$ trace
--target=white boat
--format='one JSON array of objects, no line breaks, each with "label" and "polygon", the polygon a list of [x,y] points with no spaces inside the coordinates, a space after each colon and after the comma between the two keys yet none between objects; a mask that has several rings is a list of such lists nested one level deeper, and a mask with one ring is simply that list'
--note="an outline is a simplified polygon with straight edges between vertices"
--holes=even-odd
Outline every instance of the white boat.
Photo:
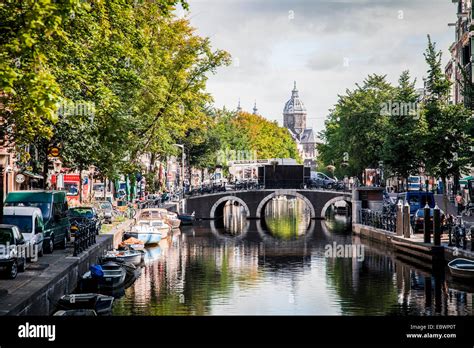
[{"label": "white boat", "polygon": [[142,210],[138,218],[138,219],[143,220],[150,220],[161,219],[172,228],[180,228],[181,221],[176,213],[171,212],[163,208],[148,208]]},{"label": "white boat", "polygon": [[162,215],[166,223],[172,228],[179,228],[181,224],[181,220],[179,219],[177,214],[173,212],[171,212],[165,209],[161,209],[162,213]]},{"label": "white boat", "polygon": [[166,238],[171,229],[166,223],[161,220],[155,219],[150,219],[146,220],[138,220],[136,225],[132,226],[131,230],[125,234],[138,239],[144,242],[145,245],[153,244],[157,244],[162,238]]},{"label": "white boat", "polygon": [[474,261],[472,260],[465,259],[461,258],[457,258],[448,263],[448,266],[452,275],[453,276],[458,278],[469,279],[474,279]]}]

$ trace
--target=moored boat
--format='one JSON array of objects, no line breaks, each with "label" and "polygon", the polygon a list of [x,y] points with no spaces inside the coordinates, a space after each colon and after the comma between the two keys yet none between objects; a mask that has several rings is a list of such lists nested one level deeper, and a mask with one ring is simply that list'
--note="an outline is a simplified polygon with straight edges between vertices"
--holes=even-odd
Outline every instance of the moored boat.
[{"label": "moored boat", "polygon": [[111,251],[108,251],[103,258],[104,261],[120,261],[130,263],[134,265],[139,265],[142,261],[142,256],[143,252],[138,250],[115,250]]},{"label": "moored boat", "polygon": [[106,315],[111,313],[114,297],[95,293],[85,293],[83,294],[71,294],[65,295],[60,298],[58,302],[58,309],[67,311],[69,310],[88,309],[93,310],[99,315]]},{"label": "moored boat", "polygon": [[448,263],[448,266],[453,277],[465,279],[474,279],[474,261],[472,260],[461,258],[456,258]]},{"label": "moored boat", "polygon": [[86,290],[96,289],[109,291],[123,286],[127,273],[125,268],[118,262],[108,261],[101,265],[92,265],[89,271],[84,274],[81,278],[81,283],[80,285],[81,289]]},{"label": "moored boat", "polygon": [[194,223],[195,219],[195,214],[194,212],[191,214],[178,214],[177,216],[180,221],[181,221],[182,225],[191,225]]},{"label": "moored boat", "polygon": [[162,208],[148,208],[142,210],[138,218],[140,220],[154,220],[159,219],[163,221],[167,224],[172,228],[180,228],[181,221],[178,217],[176,213],[171,212],[166,209]]},{"label": "moored boat", "polygon": [[139,220],[136,225],[132,226],[131,230],[125,234],[128,237],[133,237],[143,241],[145,245],[153,244],[157,244],[162,238],[166,238],[171,229],[163,220],[155,219],[150,219],[148,220]]},{"label": "moored boat", "polygon": [[97,316],[97,313],[92,309],[73,309],[71,310],[60,310],[54,313],[53,316]]}]

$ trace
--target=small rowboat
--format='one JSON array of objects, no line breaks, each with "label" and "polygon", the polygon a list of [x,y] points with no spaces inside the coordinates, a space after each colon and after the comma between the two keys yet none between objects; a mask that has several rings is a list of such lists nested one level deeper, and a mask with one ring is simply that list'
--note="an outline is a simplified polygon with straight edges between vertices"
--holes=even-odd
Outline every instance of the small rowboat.
[{"label": "small rowboat", "polygon": [[141,264],[143,251],[133,250],[115,250],[113,251],[108,251],[103,258],[104,260],[111,261],[117,261],[117,260],[130,263],[137,266]]},{"label": "small rowboat", "polygon": [[114,299],[113,297],[95,293],[86,293],[84,294],[71,294],[62,296],[58,302],[58,309],[67,311],[70,310],[87,309],[94,310],[97,315],[107,315],[111,312]]},{"label": "small rowboat", "polygon": [[453,277],[461,278],[466,279],[474,279],[474,261],[462,258],[457,258],[448,263],[448,266]]}]

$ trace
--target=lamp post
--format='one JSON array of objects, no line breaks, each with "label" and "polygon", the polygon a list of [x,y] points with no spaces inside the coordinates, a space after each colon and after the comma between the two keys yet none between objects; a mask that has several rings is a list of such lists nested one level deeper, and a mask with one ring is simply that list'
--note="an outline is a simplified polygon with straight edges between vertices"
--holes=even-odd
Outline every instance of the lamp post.
[{"label": "lamp post", "polygon": [[380,186],[382,187],[386,186],[384,184],[384,162],[381,160],[380,162],[379,160],[380,177]]},{"label": "lamp post", "polygon": [[182,156],[181,173],[181,187],[182,197],[184,200],[184,159],[185,161],[184,145],[182,144],[173,144],[173,145],[178,147],[181,148],[182,152]]},{"label": "lamp post", "polygon": [[8,159],[7,155],[0,155],[0,224],[3,223],[3,218],[4,198],[4,174]]}]

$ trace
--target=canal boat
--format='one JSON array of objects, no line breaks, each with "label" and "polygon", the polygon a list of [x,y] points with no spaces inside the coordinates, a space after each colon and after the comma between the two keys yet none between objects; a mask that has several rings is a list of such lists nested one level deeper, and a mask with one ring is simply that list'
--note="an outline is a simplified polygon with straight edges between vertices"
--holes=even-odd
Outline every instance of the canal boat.
[{"label": "canal boat", "polygon": [[474,279],[474,261],[462,258],[456,258],[448,263],[448,266],[453,277],[465,279]]},{"label": "canal boat", "polygon": [[179,220],[180,220],[182,225],[191,225],[194,223],[195,219],[195,212],[191,213],[193,214],[178,214],[177,216]]},{"label": "canal boat", "polygon": [[73,309],[71,310],[60,310],[54,313],[53,316],[97,316],[97,313],[92,309]]},{"label": "canal boat", "polygon": [[132,226],[131,230],[125,234],[128,237],[133,237],[143,241],[145,245],[156,244],[163,238],[166,238],[171,230],[171,227],[166,224],[163,220],[156,219],[150,220],[139,220],[136,225]]},{"label": "canal boat", "polygon": [[127,273],[125,268],[121,264],[117,262],[108,261],[101,265],[92,265],[89,271],[84,274],[81,278],[80,283],[80,288],[84,291],[95,291],[96,289],[101,290],[109,291],[123,286]]},{"label": "canal boat", "polygon": [[180,228],[181,221],[178,217],[176,213],[168,211],[167,209],[161,208],[148,208],[142,210],[137,220],[154,220],[158,219],[163,221],[167,224],[172,228]]},{"label": "canal boat", "polygon": [[95,293],[85,293],[83,294],[70,294],[62,296],[59,300],[57,306],[59,310],[63,310],[67,311],[69,310],[88,309],[93,310],[99,315],[107,315],[111,312],[114,299],[113,297]]},{"label": "canal boat", "polygon": [[119,249],[123,249],[128,250],[128,249],[132,250],[143,251],[144,247],[144,242],[136,238],[132,237],[130,237],[123,241],[119,244]]},{"label": "canal boat", "polygon": [[111,250],[113,251],[108,251],[102,259],[105,261],[114,261],[114,262],[118,261],[130,263],[136,266],[140,265],[142,261],[143,255],[144,252],[139,250]]}]

